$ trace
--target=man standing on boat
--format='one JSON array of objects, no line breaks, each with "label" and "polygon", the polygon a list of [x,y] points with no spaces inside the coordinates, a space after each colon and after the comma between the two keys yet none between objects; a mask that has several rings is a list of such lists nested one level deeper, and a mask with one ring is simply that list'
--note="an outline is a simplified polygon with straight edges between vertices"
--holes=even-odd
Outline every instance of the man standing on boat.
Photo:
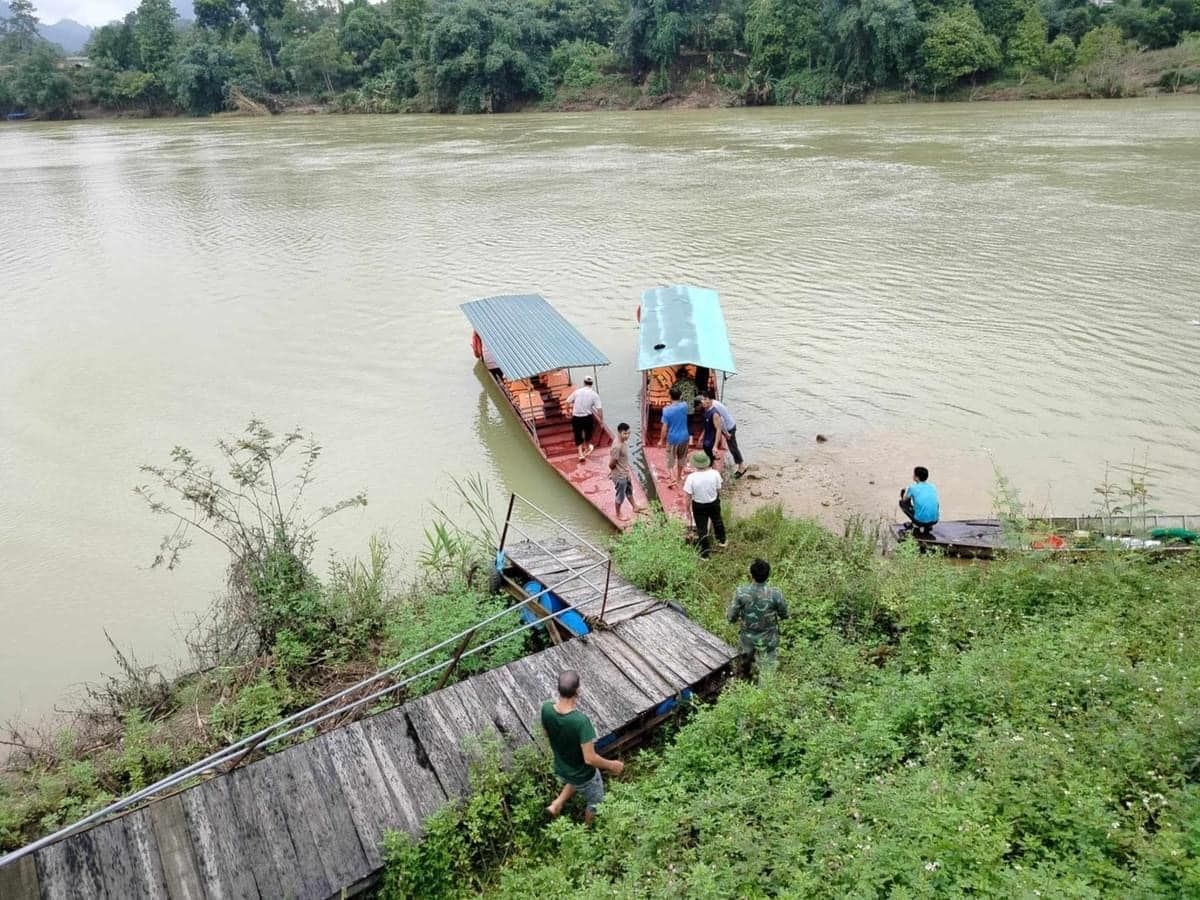
[{"label": "man standing on boat", "polygon": [[563,788],[546,810],[552,818],[559,815],[567,801],[578,792],[586,802],[585,823],[590,824],[594,819],[597,807],[604,797],[604,785],[600,770],[616,775],[624,771],[624,763],[599,756],[594,750],[595,730],[588,717],[577,709],[577,696],[581,678],[576,671],[567,670],[560,673],[557,686],[559,697],[557,702],[548,700],[541,706],[541,723],[553,752],[555,773]]},{"label": "man standing on boat", "polygon": [[691,461],[696,470],[687,476],[682,490],[692,499],[689,505],[689,517],[696,530],[701,558],[706,559],[710,554],[709,527],[710,521],[719,547],[727,547],[725,527],[723,521],[719,496],[723,481],[720,473],[712,469],[710,456],[704,451],[693,454]]},{"label": "man standing on boat", "polygon": [[781,591],[776,587],[766,585],[770,575],[770,565],[765,560],[755,559],[750,567],[752,583],[739,586],[736,590],[731,604],[727,612],[727,620],[731,623],[741,622],[739,648],[744,658],[747,671],[753,671],[756,664],[761,668],[774,668],[779,642],[779,621],[788,618],[789,613]]},{"label": "man standing on boat", "polygon": [[581,463],[595,449],[592,442],[596,418],[601,413],[602,407],[600,397],[593,387],[593,378],[589,376],[584,378],[583,385],[571,393],[566,400],[572,409],[572,429],[574,441]]},{"label": "man standing on boat", "polygon": [[670,388],[669,393],[671,403],[662,410],[661,419],[663,427],[659,444],[668,448],[666,461],[670,488],[675,488],[682,479],[682,473],[686,460],[690,437],[688,422],[689,405],[677,385]]},{"label": "man standing on boat", "polygon": [[940,514],[940,502],[936,487],[928,481],[929,473],[925,466],[916,466],[913,472],[914,482],[907,487],[901,490],[899,505],[918,534],[929,534],[933,526],[938,522]]},{"label": "man standing on boat", "polygon": [[610,450],[609,459],[610,479],[614,482],[615,494],[615,511],[618,518],[623,521],[627,518],[623,513],[623,505],[627,498],[635,514],[640,511],[633,497],[628,442],[630,434],[630,426],[622,421],[617,427],[616,438]]},{"label": "man standing on boat", "polygon": [[735,418],[726,406],[718,401],[708,392],[701,392],[698,398],[704,417],[704,449],[711,462],[715,463],[717,459],[716,453],[720,453],[726,445],[733,457],[736,466],[735,477],[742,477],[745,473],[744,459],[738,446],[736,435],[737,426]]}]

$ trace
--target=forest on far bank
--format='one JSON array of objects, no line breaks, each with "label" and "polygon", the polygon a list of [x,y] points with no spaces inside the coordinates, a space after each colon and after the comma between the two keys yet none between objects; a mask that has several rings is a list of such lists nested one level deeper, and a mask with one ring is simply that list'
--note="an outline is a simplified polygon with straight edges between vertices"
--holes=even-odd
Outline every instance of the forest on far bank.
[{"label": "forest on far bank", "polygon": [[[1149,89],[1194,90],[1200,83],[1200,2],[1196,0],[653,0],[397,0],[326,3],[315,0],[195,0],[195,22],[181,23],[169,0],[145,0],[122,20],[96,30],[81,59],[67,60],[37,33],[38,17],[32,0],[12,0],[8,17],[0,21],[0,111],[66,119],[88,109],[151,115],[183,113],[203,115],[237,107],[266,111],[310,103],[356,112],[495,112],[537,106],[552,108],[654,105],[674,96],[705,94],[725,105],[857,103],[891,91],[899,98],[955,96],[988,85],[1003,85],[1011,96],[1125,96]],[[1130,63],[1157,53],[1150,69]]]}]

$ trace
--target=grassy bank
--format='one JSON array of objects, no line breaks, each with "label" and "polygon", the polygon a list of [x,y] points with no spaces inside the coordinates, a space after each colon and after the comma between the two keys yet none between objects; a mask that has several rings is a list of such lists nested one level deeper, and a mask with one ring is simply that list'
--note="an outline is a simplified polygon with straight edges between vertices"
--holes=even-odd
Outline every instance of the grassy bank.
[{"label": "grassy bank", "polygon": [[766,509],[733,526],[730,551],[700,565],[668,524],[641,527],[618,541],[614,553],[623,573],[644,587],[684,603],[698,621],[732,639],[722,617],[728,596],[754,555],[767,556],[791,605],[778,674],[757,684],[735,683],[657,748],[644,752],[612,789],[593,832],[568,818],[545,826],[539,812],[550,793],[543,759],[529,760],[513,774],[485,768],[472,801],[435,817],[425,843],[394,839],[383,896],[453,897],[481,893],[507,897],[927,896],[931,895],[1184,897],[1200,894],[1200,650],[1200,562],[1195,556],[1167,562],[1119,553],[1076,564],[1035,556],[971,567],[905,553],[879,560],[870,536],[855,531],[842,538]]}]

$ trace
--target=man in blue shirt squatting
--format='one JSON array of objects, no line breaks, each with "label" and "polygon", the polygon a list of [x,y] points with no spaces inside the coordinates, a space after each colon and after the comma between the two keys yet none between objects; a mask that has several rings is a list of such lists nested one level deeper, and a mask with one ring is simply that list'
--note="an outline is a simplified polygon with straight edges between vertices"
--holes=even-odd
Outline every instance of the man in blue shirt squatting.
[{"label": "man in blue shirt squatting", "polygon": [[671,403],[663,409],[661,416],[663,428],[659,444],[668,448],[666,461],[669,479],[669,488],[676,488],[682,479],[682,471],[686,461],[690,439],[688,420],[689,409],[687,402],[682,399],[682,393],[678,387],[672,386],[669,391]]},{"label": "man in blue shirt squatting", "polygon": [[577,697],[580,685],[580,676],[576,671],[566,670],[560,673],[558,680],[558,701],[547,700],[541,707],[541,722],[553,753],[555,774],[563,789],[546,809],[551,818],[557,817],[568,800],[578,792],[585,801],[585,825],[592,822],[605,793],[601,769],[617,776],[624,770],[624,763],[618,760],[611,760],[597,754],[594,748],[596,733],[590,720],[577,707]]},{"label": "man in blue shirt squatting", "polygon": [[929,535],[933,526],[938,522],[940,513],[939,497],[936,487],[930,482],[928,469],[923,466],[914,467],[914,482],[900,492],[899,506],[911,522],[912,526],[918,534]]}]

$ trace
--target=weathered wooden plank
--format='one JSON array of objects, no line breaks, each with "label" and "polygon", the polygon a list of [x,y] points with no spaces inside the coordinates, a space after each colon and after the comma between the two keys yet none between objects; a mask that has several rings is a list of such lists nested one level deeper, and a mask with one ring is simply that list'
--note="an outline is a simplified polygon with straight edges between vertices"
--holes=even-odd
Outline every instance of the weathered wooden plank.
[{"label": "weathered wooden plank", "polygon": [[299,897],[312,895],[305,889],[300,861],[293,842],[285,816],[286,803],[275,775],[281,761],[279,756],[270,756],[262,760],[236,770],[225,779],[229,784],[229,795],[238,817],[244,857],[255,873],[256,880],[264,894],[271,885],[275,896]]},{"label": "weathered wooden plank", "polygon": [[[345,796],[360,842],[368,863],[374,870],[383,864],[381,847],[388,830],[413,830],[413,824],[398,810],[393,791],[381,769],[359,723],[328,733],[324,738],[331,764]],[[402,784],[397,784],[396,789],[407,790]]]},{"label": "weathered wooden plank", "polygon": [[308,797],[293,813],[304,816],[314,839],[334,892],[367,876],[371,871],[350,814],[348,802],[323,750],[323,742],[311,742],[291,749],[297,758],[290,766],[299,788]]},{"label": "weathered wooden plank", "polygon": [[411,736],[406,706],[362,721],[363,735],[372,749],[381,772],[390,785],[405,828],[412,834],[420,834],[425,818],[446,804],[448,798],[424,750]]},{"label": "weathered wooden plank", "polygon": [[251,764],[264,770],[265,780],[260,786],[264,791],[269,790],[265,782],[269,780],[273,795],[264,799],[277,805],[276,814],[283,820],[295,855],[295,867],[294,880],[300,884],[301,896],[324,897],[337,890],[339,886],[331,883],[318,849],[318,844],[308,823],[308,814],[304,808],[309,799],[300,793],[307,786],[295,778],[294,767],[300,763],[296,760],[297,747],[289,749]]},{"label": "weathered wooden plank", "polygon": [[655,629],[647,626],[647,617],[641,617],[621,624],[615,631],[626,643],[659,669],[673,672],[684,684],[689,686],[702,678],[707,672],[706,667],[672,645],[671,641],[656,633]]},{"label": "weathered wooden plank", "polygon": [[665,609],[646,617],[648,627],[660,635],[664,641],[674,646],[686,647],[690,652],[691,657],[703,663],[710,672],[723,666],[735,655],[732,650],[685,617],[672,610]]},{"label": "weathered wooden plank", "polygon": [[671,670],[654,665],[637,653],[615,632],[597,632],[590,637],[589,643],[607,656],[611,662],[642,690],[647,696],[661,700],[672,695],[687,684]]},{"label": "weathered wooden plank", "polygon": [[478,695],[472,687],[469,680],[454,685],[443,693],[451,700],[460,706],[464,717],[461,722],[463,729],[460,745],[472,759],[490,742],[498,744],[503,757],[506,762],[511,759],[511,751],[501,732],[492,719]]},{"label": "weathered wooden plank", "polygon": [[441,707],[444,702],[437,694],[431,694],[407,704],[405,708],[420,743],[435,771],[439,781],[448,796],[457,798],[465,795],[469,788],[469,769],[465,752],[458,745],[459,732],[447,721],[448,713]]},{"label": "weathered wooden plank", "polygon": [[553,693],[545,690],[540,684],[533,680],[518,680],[513,673],[517,665],[513,663],[489,673],[495,687],[507,700],[517,716],[523,722],[535,741],[541,740],[544,734],[540,724],[540,708],[545,701],[553,698]]},{"label": "weathered wooden plank", "polygon": [[0,868],[0,899],[9,900],[40,900],[40,894],[37,864],[33,854],[29,854]]},{"label": "weathered wooden plank", "polygon": [[530,742],[533,738],[528,710],[523,707],[519,710],[513,705],[505,691],[504,687],[494,674],[499,670],[491,670],[474,677],[468,682],[476,693],[496,728],[500,732],[508,746],[514,748]]},{"label": "weathered wooden plank", "polygon": [[104,885],[92,832],[89,830],[67,837],[36,852],[35,856],[41,893],[44,900],[110,900]]},{"label": "weathered wooden plank", "polygon": [[139,888],[134,897],[159,898],[167,895],[166,883],[159,850],[148,810],[143,808],[127,814],[124,818],[130,856],[136,874],[135,881]]},{"label": "weathered wooden plank", "polygon": [[167,894],[172,900],[205,900],[205,891],[185,815],[181,796],[176,794],[155,802],[149,806],[147,811],[161,862]]},{"label": "weathered wooden plank", "polygon": [[234,818],[232,809],[221,795],[219,787],[212,787],[222,779],[216,778],[205,782],[181,795],[185,816],[191,836],[201,881],[207,897],[217,900],[236,900],[261,897],[258,887],[249,868],[239,864],[239,854],[235,847],[230,823]]},{"label": "weathered wooden plank", "polygon": [[[704,676],[713,668],[708,648],[700,646],[687,620],[670,610],[662,610],[639,618],[633,628],[640,634],[647,644],[652,644],[660,649],[661,655],[687,668],[687,676],[693,680]],[[714,658],[712,662],[723,664]]]}]

